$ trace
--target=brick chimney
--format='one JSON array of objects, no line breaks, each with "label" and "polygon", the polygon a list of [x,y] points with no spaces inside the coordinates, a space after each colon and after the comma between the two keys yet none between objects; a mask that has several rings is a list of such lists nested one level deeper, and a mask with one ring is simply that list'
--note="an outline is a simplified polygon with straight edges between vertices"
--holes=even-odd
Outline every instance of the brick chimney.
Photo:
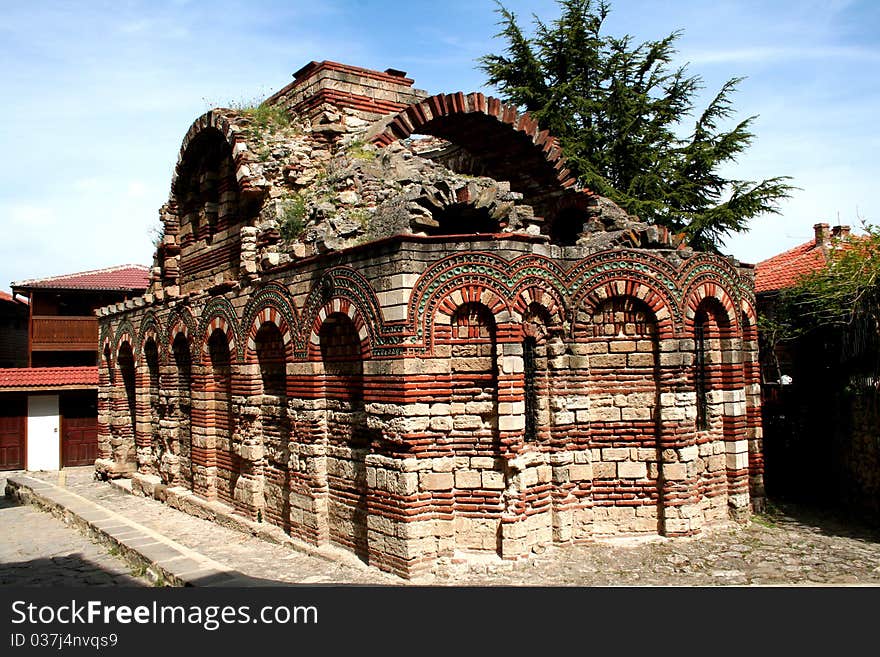
[{"label": "brick chimney", "polygon": [[831,243],[831,231],[829,223],[818,223],[814,225],[815,241],[815,246],[824,250],[830,247]]},{"label": "brick chimney", "polygon": [[848,225],[840,225],[832,227],[832,238],[844,239],[849,238],[851,233],[851,227]]}]

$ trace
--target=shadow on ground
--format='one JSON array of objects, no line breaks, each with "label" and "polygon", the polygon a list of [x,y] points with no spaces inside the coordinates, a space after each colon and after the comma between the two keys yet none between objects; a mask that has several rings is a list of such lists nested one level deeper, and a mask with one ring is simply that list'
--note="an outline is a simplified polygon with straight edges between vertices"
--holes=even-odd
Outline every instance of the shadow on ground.
[{"label": "shadow on ground", "polygon": [[825,506],[792,501],[779,498],[768,499],[766,510],[761,515],[770,520],[777,526],[784,527],[796,524],[813,528],[824,536],[843,537],[880,544],[880,527],[869,523],[851,510],[840,506]]},{"label": "shadow on ground", "polygon": [[33,586],[38,587],[61,586],[67,587],[80,586],[121,586],[144,587],[145,583],[133,576],[116,573],[107,570],[100,565],[87,559],[80,552],[68,555],[34,559],[20,562],[0,563],[0,586]]}]

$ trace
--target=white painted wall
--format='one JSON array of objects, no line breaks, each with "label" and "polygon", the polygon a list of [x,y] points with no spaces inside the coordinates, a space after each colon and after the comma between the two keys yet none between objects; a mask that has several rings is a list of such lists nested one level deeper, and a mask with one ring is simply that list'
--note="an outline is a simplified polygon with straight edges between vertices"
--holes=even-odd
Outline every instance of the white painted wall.
[{"label": "white painted wall", "polygon": [[60,430],[59,395],[28,395],[27,445],[26,470],[60,470]]}]

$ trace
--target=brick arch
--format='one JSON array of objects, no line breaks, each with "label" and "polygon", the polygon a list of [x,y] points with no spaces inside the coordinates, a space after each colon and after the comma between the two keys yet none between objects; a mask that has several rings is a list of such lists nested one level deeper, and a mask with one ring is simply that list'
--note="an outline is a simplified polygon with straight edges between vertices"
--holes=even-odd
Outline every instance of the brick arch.
[{"label": "brick arch", "polygon": [[511,311],[511,307],[506,297],[506,293],[498,286],[482,282],[472,283],[466,276],[459,284],[449,289],[435,300],[430,318],[426,318],[426,322],[432,319],[429,333],[433,333],[433,325],[451,325],[453,316],[460,307],[469,303],[482,305],[486,307],[493,317],[496,325],[514,321],[514,315]]},{"label": "brick arch", "polygon": [[112,351],[117,360],[120,348],[124,342],[128,342],[132,352],[133,358],[137,361],[139,349],[139,345],[134,338],[138,335],[130,321],[125,320],[118,325],[114,335]]},{"label": "brick arch", "polygon": [[690,290],[685,298],[684,311],[684,327],[687,332],[694,332],[694,323],[698,309],[703,305],[714,302],[723,312],[721,318],[731,330],[737,331],[740,327],[739,304],[734,301],[732,296],[719,282],[709,281],[703,281]]},{"label": "brick arch", "polygon": [[334,298],[347,301],[355,307],[363,320],[369,335],[371,344],[375,344],[384,322],[380,305],[370,283],[363,275],[351,268],[342,266],[329,269],[323,272],[321,278],[314,283],[305,302],[300,319],[296,348],[304,357],[311,349],[312,334],[318,314],[322,308]]},{"label": "brick arch", "polygon": [[237,360],[237,346],[240,342],[240,331],[234,308],[226,298],[217,298],[208,303],[202,312],[200,323],[196,333],[198,342],[201,346],[201,355],[204,360],[208,355],[208,344],[211,336],[216,329],[222,329],[226,336],[231,360]]},{"label": "brick arch", "polygon": [[101,346],[102,353],[105,348],[109,346],[112,349],[113,334],[112,327],[109,321],[101,323],[99,334],[99,339],[98,341]]},{"label": "brick arch", "polygon": [[119,336],[119,339],[115,346],[113,353],[116,361],[118,364],[119,353],[123,345],[128,344],[128,345],[132,352],[133,357],[136,357],[136,353],[133,340],[130,333],[126,331]]},{"label": "brick arch", "polygon": [[271,309],[277,317],[275,323],[285,336],[285,347],[290,350],[295,331],[300,326],[299,313],[286,287],[280,283],[272,282],[253,293],[242,313],[241,322],[237,324],[240,332],[239,339],[240,348],[237,353],[239,361],[246,358],[251,348],[251,342],[263,321],[258,321],[260,315],[266,309]]},{"label": "brick arch", "polygon": [[209,357],[209,346],[210,338],[216,330],[222,331],[226,337],[227,344],[229,351],[231,360],[234,361],[237,359],[235,332],[226,319],[220,316],[216,316],[205,327],[204,333],[201,335],[200,346],[201,344],[200,354],[203,361],[207,361]]},{"label": "brick arch", "polygon": [[[673,317],[673,306],[670,298],[653,287],[635,280],[622,279],[600,283],[584,291],[573,304],[573,309],[580,310],[592,315],[600,304],[610,299],[627,297],[635,299],[645,304],[653,313],[657,328],[658,340],[674,336],[675,328]],[[572,322],[572,331],[578,322]]]},{"label": "brick arch", "polygon": [[[748,320],[749,325],[753,328],[757,326],[757,314],[754,305],[744,298],[741,301],[740,307],[742,315]],[[740,327],[744,330],[745,327]]]},{"label": "brick arch", "polygon": [[353,322],[361,344],[361,352],[362,358],[366,359],[370,357],[372,346],[372,337],[370,333],[369,326],[358,307],[347,298],[334,297],[318,310],[313,320],[309,335],[308,348],[308,356],[310,360],[320,359],[320,332],[326,318],[334,314],[342,314],[348,316]]},{"label": "brick arch", "polygon": [[149,311],[141,322],[138,334],[138,341],[139,351],[141,354],[146,340],[152,337],[157,345],[160,361],[164,358],[165,352],[165,342],[161,324],[155,312]]},{"label": "brick arch", "polygon": [[478,153],[492,177],[510,181],[512,189],[524,193],[526,203],[539,206],[543,212],[560,204],[560,196],[581,197],[586,201],[596,196],[588,190],[578,189],[576,177],[565,165],[565,159],[557,139],[541,128],[529,113],[519,114],[516,107],[480,93],[458,94],[437,94],[408,106],[388,121],[384,130],[372,137],[372,144],[382,147],[415,134],[427,134],[439,137],[463,147],[471,153]]},{"label": "brick arch", "polygon": [[268,189],[269,184],[261,175],[258,160],[254,158],[244,138],[242,129],[236,124],[238,117],[233,110],[212,109],[196,119],[187,131],[182,142],[171,185],[172,193],[176,195],[178,181],[187,163],[190,154],[190,148],[197,138],[213,133],[227,143],[231,149],[236,179],[242,194],[246,196],[262,197]]},{"label": "brick arch", "polygon": [[187,340],[191,350],[193,349],[194,339],[196,332],[196,322],[191,312],[187,307],[182,310],[177,310],[171,313],[168,319],[165,332],[166,346],[169,354],[171,353],[174,341],[178,334],[182,333]]},{"label": "brick arch", "polygon": [[507,280],[513,267],[511,263],[496,255],[489,253],[474,253],[466,252],[443,258],[431,264],[419,277],[413,286],[408,305],[407,314],[408,320],[419,336],[428,335],[425,331],[431,326],[436,304],[446,295],[456,288],[464,284],[480,286],[494,290],[500,296],[506,298],[510,295],[501,281]]},{"label": "brick arch", "polygon": [[512,305],[514,320],[520,322],[527,313],[530,305],[536,304],[544,309],[555,324],[562,325],[565,319],[565,305],[563,299],[552,286],[533,283],[523,287],[517,292]]},{"label": "brick arch", "polygon": [[246,347],[242,350],[242,356],[246,362],[257,362],[256,337],[261,327],[265,324],[272,324],[277,327],[282,336],[286,360],[292,360],[292,333],[289,324],[279,310],[268,304],[255,313],[248,329]]}]

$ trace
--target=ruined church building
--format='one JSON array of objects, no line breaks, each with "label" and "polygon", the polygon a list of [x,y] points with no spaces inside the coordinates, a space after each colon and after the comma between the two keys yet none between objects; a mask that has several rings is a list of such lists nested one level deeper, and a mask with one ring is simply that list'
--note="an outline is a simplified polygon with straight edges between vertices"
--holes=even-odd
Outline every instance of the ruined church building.
[{"label": "ruined church building", "polygon": [[408,578],[430,570],[438,559],[488,552],[509,560],[526,557],[534,548],[620,534],[696,535],[713,520],[744,519],[763,497],[757,342],[752,269],[729,259],[694,250],[663,228],[647,225],[577,183],[564,164],[559,144],[528,115],[480,93],[427,95],[399,70],[380,72],[325,61],[310,63],[259,109],[213,109],[197,119],[183,139],[146,294],[100,310],[99,476],[132,478],[133,490],[163,498],[173,492],[254,522],[270,523],[311,546],[337,544],[382,569]]}]

